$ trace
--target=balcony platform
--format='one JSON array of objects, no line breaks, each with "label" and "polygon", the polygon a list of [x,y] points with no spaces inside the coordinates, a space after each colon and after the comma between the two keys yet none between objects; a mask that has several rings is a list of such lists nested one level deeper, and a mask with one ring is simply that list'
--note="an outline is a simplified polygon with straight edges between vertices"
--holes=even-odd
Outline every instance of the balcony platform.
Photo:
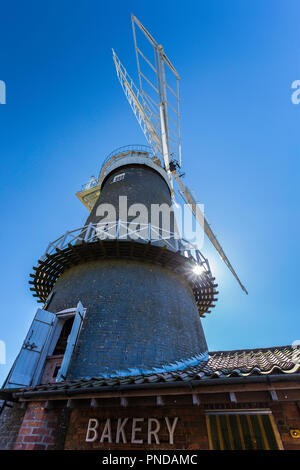
[{"label": "balcony platform", "polygon": [[[39,261],[30,277],[31,290],[38,301],[44,303],[54,287],[57,280],[62,273],[73,266],[95,260],[119,258],[138,260],[149,263],[158,264],[182,276],[192,288],[200,316],[204,317],[214,305],[217,293],[215,279],[212,275],[207,261],[201,253],[184,240],[177,240],[164,232],[164,237],[157,235],[157,239],[149,239],[145,236],[135,240],[128,238],[124,239],[120,238],[118,230],[120,223],[116,223],[116,231],[112,234],[112,224],[107,231],[98,223],[96,228],[93,224],[68,232],[55,241],[50,243],[44,255]],[[147,228],[147,233],[152,234],[154,227]]]}]

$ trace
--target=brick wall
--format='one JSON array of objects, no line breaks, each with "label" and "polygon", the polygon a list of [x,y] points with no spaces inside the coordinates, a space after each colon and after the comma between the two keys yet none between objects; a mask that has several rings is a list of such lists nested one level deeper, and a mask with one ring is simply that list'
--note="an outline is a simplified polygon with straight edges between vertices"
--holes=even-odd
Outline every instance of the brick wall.
[{"label": "brick wall", "polygon": [[14,448],[16,450],[50,450],[55,449],[57,431],[59,420],[60,410],[45,410],[42,403],[33,403],[35,402],[29,404],[22,422]]},{"label": "brick wall", "polygon": [[[145,165],[126,165],[115,170],[110,173],[102,186],[100,195],[85,224],[92,222],[97,224],[103,217],[97,216],[97,209],[100,204],[108,203],[114,205],[116,212],[116,218],[119,219],[119,196],[127,196],[128,207],[136,203],[140,203],[147,207],[150,215],[151,211],[151,204],[167,204],[171,207],[171,195],[167,184],[159,173]],[[121,173],[125,173],[125,178],[117,183],[113,183],[114,176]],[[133,220],[135,216],[128,216],[128,221]],[[173,231],[173,222],[171,225],[171,231]]]},{"label": "brick wall", "polygon": [[[14,403],[12,408],[5,407],[0,417],[0,450],[8,450],[13,449],[19,430],[21,424],[25,413],[25,409],[22,409],[20,405]],[[0,406],[4,403],[0,401]]]},{"label": "brick wall", "polygon": [[[204,409],[200,406],[174,406],[170,407],[162,406],[163,407],[127,408],[107,409],[89,408],[74,409],[71,414],[70,423],[67,433],[65,447],[67,449],[103,449],[107,450],[122,449],[126,450],[151,449],[209,449]],[[288,450],[300,450],[300,439],[293,438],[290,433],[290,429],[300,429],[300,407],[295,403],[290,403],[269,404],[284,448]],[[159,420],[161,427],[159,434],[160,444],[147,444],[147,422],[148,418],[155,418]],[[86,434],[89,418],[97,418],[99,423],[98,436],[95,442],[85,442]],[[127,443],[115,443],[117,419],[126,417],[130,418],[125,426]],[[169,417],[171,422],[176,415],[179,419],[174,434],[174,445],[169,445],[167,428],[164,423],[164,417]],[[145,418],[137,424],[143,429],[137,433],[138,438],[143,440],[143,444],[131,444],[132,418]],[[112,444],[106,441],[101,444],[100,440],[107,418],[111,419]]]},{"label": "brick wall", "polygon": [[300,438],[293,438],[290,433],[290,429],[296,429],[300,430],[300,404],[294,403],[279,403],[270,406],[282,441],[283,446],[285,450],[300,450]]},{"label": "brick wall", "polygon": [[[94,408],[88,406],[72,409],[65,408],[65,402],[61,404],[61,408],[52,410],[45,410],[42,402],[36,402],[28,405],[23,421],[20,426],[21,417],[24,412],[17,405],[14,409],[15,422],[10,416],[11,434],[1,432],[2,439],[1,448],[13,448],[13,441],[15,450],[48,450],[57,449],[80,450],[104,450],[179,449],[204,450],[209,448],[204,409],[200,406],[182,406],[178,404],[173,406],[118,407]],[[300,450],[300,439],[293,438],[290,433],[290,429],[300,429],[300,412],[297,403],[291,402],[287,403],[269,404],[285,450]],[[158,420],[160,427],[158,432],[159,444],[156,443],[153,435],[150,445],[147,441],[148,435],[147,431],[149,418]],[[99,424],[97,429],[98,435],[94,442],[86,442],[86,436],[89,418],[97,419]],[[120,443],[116,443],[116,435],[118,418],[123,420],[128,418],[124,428],[126,442],[123,442],[123,438],[120,434]],[[174,445],[169,443],[169,434],[165,419],[167,417],[172,425],[174,418],[179,417],[174,433]],[[142,428],[136,432],[136,439],[143,440],[141,444],[131,443],[133,418],[144,419],[136,423],[137,428]],[[110,422],[112,442],[108,442],[107,438],[99,442],[108,418]],[[5,414],[11,413],[11,409],[6,409]],[[16,431],[19,427],[19,432],[16,440]]]},{"label": "brick wall", "polygon": [[170,363],[190,358],[207,350],[206,342],[192,290],[179,275],[159,266],[131,260],[120,259],[92,261],[80,264],[65,271],[58,280],[55,287],[55,294],[48,309],[53,312],[72,307],[80,300],[87,311],[77,345],[73,354],[68,374],[68,379],[92,377],[124,370],[140,368],[148,370],[154,367],[158,368]]}]

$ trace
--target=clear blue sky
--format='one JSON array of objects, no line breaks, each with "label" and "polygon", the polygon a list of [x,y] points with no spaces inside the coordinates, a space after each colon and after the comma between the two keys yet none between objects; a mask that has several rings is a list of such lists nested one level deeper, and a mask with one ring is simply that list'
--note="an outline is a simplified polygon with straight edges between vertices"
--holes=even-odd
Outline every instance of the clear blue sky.
[{"label": "clear blue sky", "polygon": [[27,284],[29,274],[49,242],[65,232],[84,223],[88,213],[74,194],[92,174],[97,174],[102,161],[108,153],[119,146],[134,143],[146,143],[117,80],[111,56],[111,46],[115,49],[131,75],[137,77],[130,18],[132,11],[162,44],[181,75],[183,161],[187,184],[196,191],[200,201],[205,204],[206,213],[227,254],[249,291],[246,296],[206,240],[203,250],[210,260],[218,280],[220,293],[216,308],[203,322],[210,350],[263,347],[289,344],[300,337],[298,308],[299,248],[299,155],[300,106],[291,103],[291,83],[300,77],[299,2],[291,0],[165,1],[61,1],[43,2],[29,1],[2,2],[0,38],[0,79],[7,83],[7,105],[0,105],[1,205],[1,307],[0,339],[7,343],[7,366],[0,365],[0,380],[4,379],[21,345],[37,307]]}]

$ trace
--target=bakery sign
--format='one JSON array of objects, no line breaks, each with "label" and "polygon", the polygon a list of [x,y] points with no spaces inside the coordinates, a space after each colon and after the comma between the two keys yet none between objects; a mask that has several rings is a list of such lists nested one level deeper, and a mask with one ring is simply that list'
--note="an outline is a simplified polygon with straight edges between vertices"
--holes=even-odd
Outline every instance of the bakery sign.
[{"label": "bakery sign", "polygon": [[171,418],[165,417],[159,419],[155,418],[134,418],[125,417],[116,419],[113,424],[112,421],[109,417],[103,422],[96,418],[90,418],[88,422],[85,440],[86,442],[115,443],[148,444],[161,444],[162,435],[164,443],[167,441],[170,445],[174,445],[174,437],[178,421],[178,417]]}]

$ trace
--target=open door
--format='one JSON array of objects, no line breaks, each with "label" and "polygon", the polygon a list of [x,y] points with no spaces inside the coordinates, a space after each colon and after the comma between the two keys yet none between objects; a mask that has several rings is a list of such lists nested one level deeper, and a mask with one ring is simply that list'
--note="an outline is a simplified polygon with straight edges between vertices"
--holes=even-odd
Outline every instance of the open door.
[{"label": "open door", "polygon": [[29,386],[35,382],[43,366],[56,317],[54,314],[46,310],[38,309],[22,347],[20,352],[16,359],[8,376],[4,384],[3,388],[15,388]]},{"label": "open door", "polygon": [[77,306],[74,320],[73,324],[68,340],[67,345],[63,359],[60,369],[58,373],[56,381],[61,381],[66,380],[66,377],[72,355],[77,341],[82,324],[85,315],[85,311],[80,301],[79,301]]}]

